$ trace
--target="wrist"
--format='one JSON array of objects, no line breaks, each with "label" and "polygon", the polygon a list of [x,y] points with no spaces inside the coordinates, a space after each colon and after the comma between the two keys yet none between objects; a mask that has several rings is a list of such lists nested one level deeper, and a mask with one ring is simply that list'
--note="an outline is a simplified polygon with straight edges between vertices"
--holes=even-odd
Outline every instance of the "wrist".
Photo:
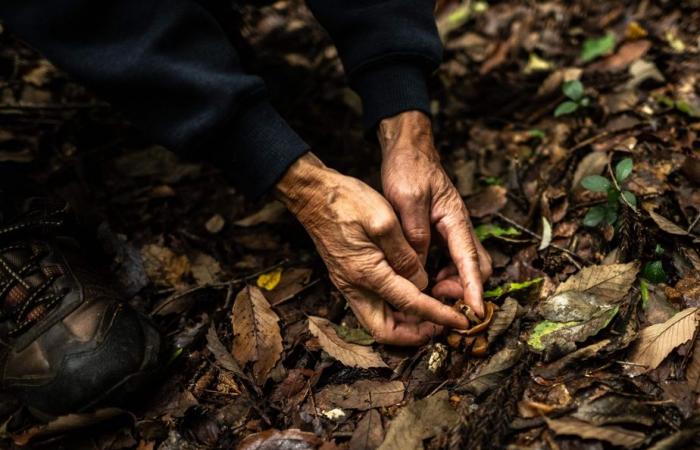
[{"label": "wrist", "polygon": [[275,186],[275,194],[293,214],[297,214],[301,210],[309,203],[312,198],[322,191],[324,182],[330,169],[325,166],[321,160],[316,157],[313,153],[307,152],[294,162],[288,169],[280,180]]},{"label": "wrist", "polygon": [[395,153],[418,152],[422,153],[426,156],[439,160],[439,157],[434,145],[431,121],[428,115],[420,111],[414,110],[400,113],[394,116],[383,119],[379,124],[377,130],[377,134],[382,150],[382,155],[385,159]]}]

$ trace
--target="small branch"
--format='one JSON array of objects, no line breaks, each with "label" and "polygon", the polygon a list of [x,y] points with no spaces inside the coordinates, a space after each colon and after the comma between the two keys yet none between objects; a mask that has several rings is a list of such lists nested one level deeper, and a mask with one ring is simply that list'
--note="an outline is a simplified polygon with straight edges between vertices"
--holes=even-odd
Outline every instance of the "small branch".
[{"label": "small branch", "polygon": [[698,213],[698,214],[696,217],[686,230],[688,234],[692,234],[692,232],[696,225],[700,219],[700,213]]}]

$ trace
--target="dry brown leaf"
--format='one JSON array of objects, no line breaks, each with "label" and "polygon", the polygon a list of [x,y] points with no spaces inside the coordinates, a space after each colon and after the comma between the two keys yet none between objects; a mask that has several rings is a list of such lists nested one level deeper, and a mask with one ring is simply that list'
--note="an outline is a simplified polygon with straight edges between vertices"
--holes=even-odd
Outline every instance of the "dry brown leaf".
[{"label": "dry brown leaf", "polygon": [[279,282],[271,291],[262,291],[272,306],[276,306],[292,298],[308,286],[313,270],[308,268],[290,268],[283,271]]},{"label": "dry brown leaf", "polygon": [[637,375],[655,369],[675,348],[691,339],[697,326],[698,314],[698,308],[688,308],[679,312],[665,322],[647,327],[640,331],[628,360],[635,365],[628,369],[629,375]]},{"label": "dry brown leaf", "polygon": [[442,390],[432,396],[411,403],[402,409],[389,426],[386,438],[378,450],[397,450],[420,449],[423,440],[436,435],[442,430],[446,430],[452,427],[458,420],[458,415],[449,402],[447,390]]},{"label": "dry brown leaf", "polygon": [[275,200],[267,204],[260,210],[246,217],[234,222],[235,225],[242,227],[249,227],[261,224],[262,223],[277,223],[286,210],[285,206],[280,202]]},{"label": "dry brown leaf", "polygon": [[638,60],[646,54],[651,47],[651,42],[647,40],[638,40],[623,44],[615,54],[609,56],[597,63],[593,64],[589,67],[589,70],[618,71],[627,68],[629,65]]},{"label": "dry brown leaf", "polygon": [[489,186],[480,192],[467,198],[465,202],[472,217],[481,218],[495,213],[501,210],[507,203],[506,188],[496,185]]},{"label": "dry brown leaf", "polygon": [[121,415],[128,414],[126,411],[118,408],[104,408],[91,412],[65,415],[57,417],[45,424],[37,425],[16,434],[9,434],[16,445],[21,446],[26,446],[32,439],[60,434],[65,434],[71,431],[76,430],[83,429],[92,425],[109,420]]},{"label": "dry brown leaf", "polygon": [[629,430],[621,427],[613,426],[595,426],[579,420],[570,418],[556,419],[545,418],[548,426],[558,435],[572,435],[580,437],[584,439],[591,439],[608,442],[614,445],[630,448],[636,447],[645,441],[646,437],[645,433]]},{"label": "dry brown leaf", "polygon": [[213,324],[209,328],[207,335],[207,348],[211,351],[219,365],[225,369],[240,375],[244,376],[242,369],[220,340],[217,334]]},{"label": "dry brown leaf", "polygon": [[212,283],[216,281],[222,272],[221,266],[217,260],[210,255],[199,252],[194,258],[191,265],[191,272],[198,285],[204,285]]},{"label": "dry brown leaf", "polygon": [[283,350],[281,332],[278,324],[279,318],[270,306],[260,289],[254,286],[246,286],[237,296],[233,307],[232,322],[234,333],[233,347],[232,352],[239,364],[243,365],[249,362],[254,362],[253,367],[254,378],[258,384],[263,384],[266,380],[269,373],[280,358]]},{"label": "dry brown leaf", "polygon": [[156,244],[147,244],[141,248],[141,256],[143,260],[144,269],[149,279],[157,285],[177,287],[185,285],[182,279],[190,270],[191,264],[186,255],[178,255],[169,248]]},{"label": "dry brown leaf", "polygon": [[658,226],[664,231],[670,234],[685,236],[688,235],[688,232],[670,220],[652,211],[648,211],[649,215]]},{"label": "dry brown leaf", "polygon": [[380,446],[384,438],[384,432],[380,413],[375,409],[370,409],[358,423],[353,433],[348,446],[348,450],[373,450]]},{"label": "dry brown leaf", "polygon": [[695,341],[692,356],[687,366],[686,371],[686,379],[688,383],[692,390],[696,393],[700,393],[700,345],[697,345],[699,341]]},{"label": "dry brown leaf", "polygon": [[370,347],[349,343],[340,338],[329,321],[320,317],[310,316],[308,322],[309,330],[311,334],[318,338],[320,344],[324,351],[345,365],[351,367],[363,368],[382,367],[388,367],[378,354]]},{"label": "dry brown leaf", "polygon": [[598,152],[594,151],[585,156],[579,163],[574,173],[574,176],[572,182],[572,188],[578,188],[581,180],[585,177],[591,175],[600,175],[607,165],[609,157],[606,152]]},{"label": "dry brown leaf", "polygon": [[335,408],[365,410],[373,408],[393,406],[401,402],[403,399],[405,391],[405,385],[400,381],[392,381],[388,382],[367,380],[360,380],[351,384],[332,385],[325,388],[315,395],[315,399],[317,407],[323,410],[327,410]]},{"label": "dry brown leaf", "polygon": [[575,291],[589,293],[607,302],[616,302],[626,295],[633,283],[639,270],[639,265],[635,262],[632,263],[591,266],[584,268],[561,284],[556,289],[555,294],[567,291]]},{"label": "dry brown leaf", "polygon": [[519,306],[518,302],[511,297],[507,297],[502,306],[495,312],[493,320],[487,331],[487,339],[490,344],[510,327],[518,312]]}]

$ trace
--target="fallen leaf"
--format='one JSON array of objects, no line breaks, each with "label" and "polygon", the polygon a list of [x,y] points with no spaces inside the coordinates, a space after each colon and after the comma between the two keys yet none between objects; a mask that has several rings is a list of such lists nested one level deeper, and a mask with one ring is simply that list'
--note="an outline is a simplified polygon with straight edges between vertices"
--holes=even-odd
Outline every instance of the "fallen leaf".
[{"label": "fallen leaf", "polygon": [[621,299],[626,295],[633,283],[639,270],[639,265],[635,262],[624,264],[616,264],[597,266],[591,266],[584,268],[576,274],[570,277],[556,288],[555,294],[570,290],[589,293],[604,301],[611,302],[615,302]]},{"label": "fallen leaf", "polygon": [[544,418],[547,424],[557,435],[574,435],[582,438],[608,442],[614,445],[630,448],[636,447],[643,443],[646,439],[645,433],[633,431],[620,427],[611,426],[607,427],[591,425],[583,421],[571,418],[555,419]]},{"label": "fallen leaf", "polygon": [[273,290],[280,283],[282,275],[282,268],[277,268],[269,272],[259,275],[256,281],[257,286],[262,289],[269,291]]},{"label": "fallen leaf", "polygon": [[474,189],[474,175],[476,168],[476,161],[467,161],[460,159],[453,164],[452,170],[455,176],[456,181],[455,185],[461,196],[465,197],[471,195]]},{"label": "fallen leaf", "polygon": [[144,269],[149,279],[157,285],[166,286],[179,287],[184,285],[183,277],[190,272],[191,264],[186,255],[178,255],[169,248],[156,244],[147,244],[141,248],[141,256],[143,260]]},{"label": "fallen leaf", "polygon": [[544,81],[538,89],[537,96],[542,97],[548,96],[559,91],[561,85],[566,82],[580,79],[583,72],[582,69],[574,67],[568,67],[566,68],[558,69],[550,74]]},{"label": "fallen leaf", "polygon": [[611,394],[600,397],[596,397],[581,404],[571,416],[596,426],[616,424],[634,424],[646,426],[651,426],[655,423],[653,410],[647,405],[639,401],[620,395]]},{"label": "fallen leaf", "polygon": [[698,316],[698,308],[688,308],[679,312],[666,322],[649,326],[640,331],[628,360],[635,365],[630,366],[627,371],[629,375],[634,376],[647,372],[656,368],[675,348],[691,339],[696,331]]},{"label": "fallen leaf", "polygon": [[295,297],[300,292],[306,288],[309,284],[313,270],[308,268],[300,268],[295,267],[286,269],[282,272],[280,281],[272,290],[263,292],[265,296],[272,306],[277,306]]},{"label": "fallen leaf", "polygon": [[210,350],[221,367],[242,376],[245,376],[240,366],[233,357],[220,340],[212,323],[207,333],[207,348]]},{"label": "fallen leaf", "polygon": [[650,79],[660,83],[665,81],[665,78],[654,63],[640,59],[631,64],[628,70],[630,78],[626,85],[625,84],[626,89],[636,89],[641,84]]},{"label": "fallen leaf", "polygon": [[523,354],[523,346],[519,343],[512,346],[506,347],[491,357],[486,364],[482,365],[477,373],[464,382],[457,385],[454,391],[461,392],[469,392],[478,396],[493,388],[501,382],[507,374],[507,371],[515,365]]},{"label": "fallen leaf", "polygon": [[515,299],[508,297],[500,308],[496,310],[492,322],[487,330],[487,339],[489,343],[493,342],[502,334],[509,329],[515,318],[518,313],[519,305]]},{"label": "fallen leaf", "polygon": [[447,390],[442,390],[424,399],[413,402],[402,408],[390,424],[384,441],[377,450],[410,450],[422,448],[422,441],[438,434],[442,431],[450,429],[458,420],[458,414],[450,404]]},{"label": "fallen leaf", "polygon": [[542,250],[546,249],[550,245],[552,238],[552,228],[550,222],[543,215],[542,220],[543,229],[542,234],[542,238],[538,250]]},{"label": "fallen leaf", "polygon": [[203,253],[197,253],[191,265],[191,272],[198,285],[205,285],[213,283],[217,280],[222,271],[221,267],[218,261],[210,255]]},{"label": "fallen leaf", "polygon": [[579,187],[581,180],[586,177],[592,175],[600,175],[607,165],[609,158],[605,152],[598,152],[594,151],[585,156],[579,163],[574,173],[574,176],[572,182],[572,187],[575,188]]},{"label": "fallen leaf", "polygon": [[211,234],[216,234],[220,232],[223,228],[225,224],[225,219],[219,214],[214,214],[205,224],[205,229]]},{"label": "fallen leaf", "polygon": [[499,211],[506,205],[507,201],[506,195],[507,191],[504,187],[497,185],[493,185],[487,187],[482,191],[467,198],[465,201],[471,217],[481,218],[495,213]]},{"label": "fallen leaf", "polygon": [[384,430],[382,424],[380,413],[374,409],[370,409],[358,423],[353,433],[348,445],[348,450],[374,450],[380,446],[384,439]]},{"label": "fallen leaf", "polygon": [[355,344],[368,346],[373,344],[375,341],[369,333],[363,328],[349,328],[343,325],[337,326],[333,325],[339,337],[346,342]]},{"label": "fallen leaf", "polygon": [[316,404],[318,408],[326,410],[334,408],[352,409],[359,410],[366,410],[374,408],[392,406],[400,403],[403,399],[405,391],[405,385],[400,381],[392,381],[386,382],[382,381],[360,380],[354,383],[328,386],[315,395]]},{"label": "fallen leaf", "polygon": [[486,298],[497,298],[510,293],[525,290],[542,282],[544,278],[534,278],[534,279],[521,282],[511,282],[499,287],[485,291],[483,295]]},{"label": "fallen leaf", "polygon": [[57,417],[45,424],[34,426],[20,433],[10,435],[15,444],[19,446],[25,446],[31,441],[37,438],[67,433],[71,431],[91,426],[114,418],[128,413],[120,408],[103,408],[92,412],[66,415]]},{"label": "fallen leaf", "polygon": [[340,338],[330,322],[320,317],[310,316],[308,321],[308,325],[310,333],[318,338],[320,344],[325,352],[345,365],[351,367],[363,368],[382,367],[387,367],[381,357],[369,347],[349,343]]},{"label": "fallen leaf", "polygon": [[548,320],[538,323],[533,329],[527,341],[531,348],[540,351],[547,351],[551,349],[556,349],[560,352],[567,353],[576,350],[575,343],[584,341],[590,337],[595,335],[603,329],[608,326],[613,317],[617,314],[619,307],[616,306],[600,310],[586,320],[582,321],[555,322]]},{"label": "fallen leaf", "polygon": [[270,372],[280,358],[283,350],[281,332],[278,324],[279,318],[273,310],[260,290],[253,286],[246,286],[237,296],[234,303],[232,314],[232,324],[234,336],[232,353],[239,364],[243,365],[249,362],[253,362],[253,372],[256,382],[261,385],[265,382]]},{"label": "fallen leaf", "polygon": [[689,361],[686,370],[686,379],[693,392],[700,393],[700,347],[697,340],[694,344],[692,356]]},{"label": "fallen leaf", "polygon": [[261,432],[252,434],[243,439],[237,447],[237,450],[315,450],[321,445],[323,441],[313,433],[302,431],[298,429],[281,430],[271,429]]},{"label": "fallen leaf", "polygon": [[536,367],[533,372],[538,376],[547,379],[552,379],[556,377],[564,370],[569,367],[571,367],[580,362],[598,356],[599,352],[612,342],[608,339],[603,339],[603,340],[581,348],[560,358],[547,365]]},{"label": "fallen leaf", "polygon": [[638,60],[646,54],[651,47],[651,42],[647,40],[638,40],[623,44],[616,53],[595,64],[590,67],[591,70],[618,71],[627,68],[629,65]]},{"label": "fallen leaf", "polygon": [[665,217],[658,214],[653,211],[648,211],[649,214],[653,221],[664,231],[670,234],[678,235],[683,236],[687,236],[688,232]]},{"label": "fallen leaf", "polygon": [[250,227],[264,223],[277,223],[286,210],[285,206],[280,202],[275,200],[264,205],[262,209],[246,217],[234,222],[234,225],[241,227]]}]

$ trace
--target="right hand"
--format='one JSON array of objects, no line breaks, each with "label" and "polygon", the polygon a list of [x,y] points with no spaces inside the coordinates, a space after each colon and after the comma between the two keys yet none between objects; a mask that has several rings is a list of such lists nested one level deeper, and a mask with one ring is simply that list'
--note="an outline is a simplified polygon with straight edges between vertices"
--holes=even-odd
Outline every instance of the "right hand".
[{"label": "right hand", "polygon": [[443,330],[441,326],[463,329],[469,326],[466,318],[452,308],[421,292],[428,285],[428,277],[417,254],[406,240],[399,222],[389,203],[377,192],[357,179],[345,176],[327,167],[311,153],[307,153],[293,164],[276,187],[278,194],[289,209],[303,225],[312,238],[329,271],[330,279],[346,298],[361,324],[368,329],[377,342],[398,345],[421,345]]}]

